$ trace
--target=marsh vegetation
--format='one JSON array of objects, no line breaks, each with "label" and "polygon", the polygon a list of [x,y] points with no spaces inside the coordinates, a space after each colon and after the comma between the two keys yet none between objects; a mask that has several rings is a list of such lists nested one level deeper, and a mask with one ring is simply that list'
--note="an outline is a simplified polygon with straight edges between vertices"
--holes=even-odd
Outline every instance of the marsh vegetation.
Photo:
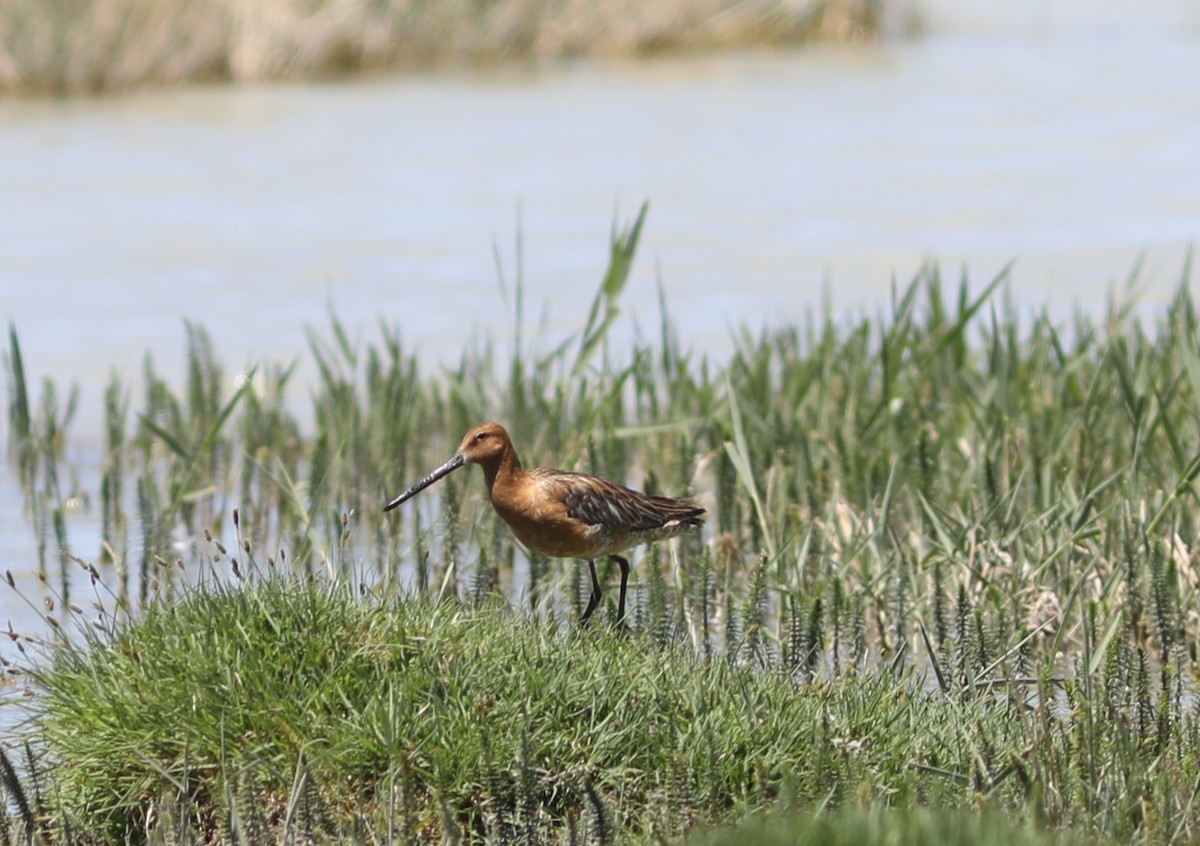
[{"label": "marsh vegetation", "polygon": [[[1194,482],[1200,470],[1200,329],[1186,267],[1173,302],[1149,318],[1115,295],[1101,315],[1060,320],[1009,299],[1004,278],[947,284],[931,265],[874,315],[813,314],[802,324],[741,330],[727,362],[694,354],[672,329],[669,304],[660,298],[656,328],[628,349],[610,347],[645,212],[613,233],[610,265],[575,335],[548,348],[526,318],[518,271],[502,281],[514,327],[511,344],[480,340],[453,366],[431,374],[404,344],[403,327],[383,320],[375,337],[354,338],[336,321],[311,335],[311,424],[302,424],[288,392],[293,365],[265,362],[234,381],[199,325],[187,325],[188,378],[168,385],[149,358],[137,385],[118,373],[107,390],[102,476],[95,490],[75,490],[63,458],[75,407],[52,382],[30,386],[14,328],[8,350],[8,457],[41,549],[39,568],[40,631],[13,632],[19,686],[5,706],[28,713],[5,752],[11,831],[40,830],[51,842],[260,840],[264,838],[560,842],[669,841],[705,830],[706,843],[753,836],[774,843],[836,829],[878,843],[902,830],[917,842],[961,841],[1189,843],[1200,837],[1200,746],[1194,692],[1198,531]],[[582,564],[527,557],[486,503],[479,477],[459,472],[394,514],[381,513],[385,499],[449,457],[464,430],[483,419],[503,420],[528,461],[593,472],[649,491],[693,495],[711,511],[706,536],[647,549],[635,564],[634,604],[625,628],[574,623],[586,592]],[[72,543],[73,505],[85,501],[100,530],[97,550]]]}]

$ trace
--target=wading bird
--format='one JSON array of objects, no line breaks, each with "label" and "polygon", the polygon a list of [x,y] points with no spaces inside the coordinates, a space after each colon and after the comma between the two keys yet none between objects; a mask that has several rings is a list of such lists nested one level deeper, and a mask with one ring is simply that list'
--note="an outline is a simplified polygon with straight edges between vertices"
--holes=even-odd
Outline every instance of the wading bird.
[{"label": "wading bird", "polygon": [[465,464],[482,466],[492,506],[527,549],[550,557],[587,559],[593,590],[580,622],[586,625],[602,597],[594,559],[608,555],[620,566],[621,574],[617,621],[624,619],[629,562],[618,553],[638,545],[668,538],[703,525],[705,510],[686,500],[648,495],[595,476],[547,468],[523,469],[506,429],[491,421],[468,430],[455,456],[384,506],[385,513]]}]

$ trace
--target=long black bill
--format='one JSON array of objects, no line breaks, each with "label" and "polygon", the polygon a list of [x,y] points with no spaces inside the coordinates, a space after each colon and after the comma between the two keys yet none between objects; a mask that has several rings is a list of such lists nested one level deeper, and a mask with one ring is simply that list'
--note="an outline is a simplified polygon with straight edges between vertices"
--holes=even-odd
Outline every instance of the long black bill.
[{"label": "long black bill", "polygon": [[445,476],[464,465],[465,461],[461,455],[456,455],[410,488],[389,502],[384,508],[384,512],[390,511]]}]

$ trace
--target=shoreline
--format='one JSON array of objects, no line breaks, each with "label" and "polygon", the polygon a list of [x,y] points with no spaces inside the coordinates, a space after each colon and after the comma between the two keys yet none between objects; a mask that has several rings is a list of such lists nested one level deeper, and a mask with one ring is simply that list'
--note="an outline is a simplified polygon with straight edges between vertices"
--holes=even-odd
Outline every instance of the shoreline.
[{"label": "shoreline", "polygon": [[198,0],[178,0],[166,6],[149,0],[97,0],[82,14],[64,13],[59,4],[35,0],[13,0],[0,9],[0,97],[99,96],[152,87],[192,84],[319,80],[368,73],[414,71],[442,66],[501,66],[520,61],[549,62],[581,58],[650,56],[682,52],[869,40],[879,35],[883,13],[881,0],[807,0],[794,4],[724,0],[678,0],[671,4],[607,3],[602,9],[577,0],[541,4],[532,0],[502,0],[477,9],[458,4],[396,5],[377,11],[361,0],[324,0],[314,6],[294,0],[277,0],[269,4],[215,4]]}]

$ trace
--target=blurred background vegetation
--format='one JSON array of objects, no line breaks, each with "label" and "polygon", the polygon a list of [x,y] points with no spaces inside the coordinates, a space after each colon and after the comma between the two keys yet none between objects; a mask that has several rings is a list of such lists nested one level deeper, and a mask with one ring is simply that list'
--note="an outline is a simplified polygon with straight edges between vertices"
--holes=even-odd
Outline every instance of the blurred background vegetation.
[{"label": "blurred background vegetation", "polygon": [[0,5],[0,94],[98,94],[147,85],[191,82],[305,79],[372,70],[439,64],[553,60],[572,57],[644,55],[679,49],[699,50],[756,45],[790,45],[819,39],[852,40],[870,37],[878,30],[882,0],[672,0],[652,3],[624,0],[448,0],[434,3],[417,0],[109,0],[8,0]]}]

